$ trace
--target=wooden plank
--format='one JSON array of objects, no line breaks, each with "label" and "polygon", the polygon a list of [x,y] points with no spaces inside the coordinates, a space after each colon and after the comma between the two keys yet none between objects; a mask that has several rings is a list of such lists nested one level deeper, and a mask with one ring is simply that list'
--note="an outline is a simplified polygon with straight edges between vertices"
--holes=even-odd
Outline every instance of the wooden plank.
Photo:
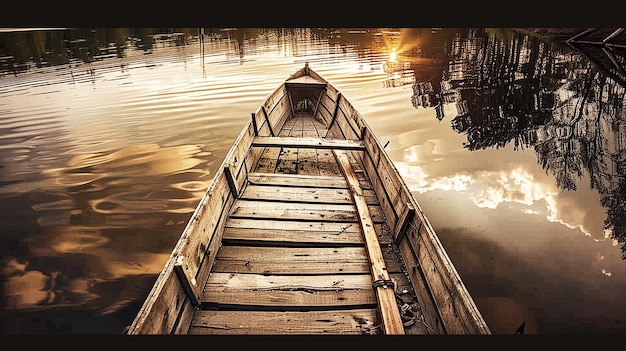
[{"label": "wooden plank", "polygon": [[186,310],[185,306],[192,304],[185,291],[181,285],[177,275],[174,271],[173,266],[174,261],[170,259],[161,273],[158,278],[137,315],[128,330],[128,334],[132,335],[139,334],[170,334],[175,327],[179,316],[182,311]]},{"label": "wooden plank", "polygon": [[342,175],[337,163],[331,150],[318,150],[318,165],[319,171],[321,176],[339,176],[344,179],[343,181],[345,182],[345,178]]},{"label": "wooden plank", "polygon": [[277,312],[269,311],[229,311],[209,310],[197,311],[192,325],[188,334],[237,334],[241,335],[264,334],[294,334],[298,335],[319,334],[377,334],[376,327],[376,309],[370,309],[315,311],[298,312],[292,311],[281,311]]},{"label": "wooden plank", "polygon": [[424,319],[423,323],[428,326],[433,334],[445,334],[445,330],[436,304],[430,291],[427,283],[423,274],[421,266],[417,260],[417,256],[412,249],[410,243],[406,239],[399,241],[399,248],[402,254],[405,263],[408,268],[407,273],[418,301]]},{"label": "wooden plank", "polygon": [[253,172],[257,172],[260,174],[267,173],[271,173],[275,172],[280,152],[281,152],[280,148],[264,148],[261,153],[260,158],[256,166],[253,170]]},{"label": "wooden plank", "polygon": [[329,96],[327,92],[323,92],[320,97],[320,102],[317,109],[315,117],[318,117],[325,121],[329,128],[332,128],[332,120],[335,103],[334,99]]},{"label": "wooden plank", "polygon": [[363,139],[363,131],[367,128],[364,120],[363,119],[351,103],[346,99],[342,99],[339,101],[340,113],[350,125],[352,132],[356,135],[358,139]]},{"label": "wooden plank", "polygon": [[298,166],[298,174],[309,175],[320,175],[317,153],[318,155],[318,150],[314,149],[304,148],[299,149]]},{"label": "wooden plank", "polygon": [[371,288],[371,279],[368,273],[363,274],[335,275],[269,275],[230,273],[213,273],[208,279],[202,299],[202,304],[210,308],[216,306],[220,308],[257,308],[278,307],[282,310],[314,310],[321,307],[325,309],[338,307],[365,308],[375,307],[377,301]]},{"label": "wooden plank", "polygon": [[251,116],[251,120],[253,125],[254,131],[254,136],[258,136],[259,134],[259,127],[258,129],[255,113],[252,113]]},{"label": "wooden plank", "polygon": [[[229,218],[226,222],[226,229],[232,228],[251,229],[272,229],[284,231],[291,230],[301,232],[309,231],[315,233],[326,233],[330,235],[339,235],[345,233],[360,233],[360,227],[358,223],[354,222],[345,222],[311,221],[303,222],[299,220],[293,220],[277,221],[270,219],[251,219]],[[382,228],[383,223],[376,223],[375,228]]]},{"label": "wooden plank", "polygon": [[347,139],[362,139],[362,132],[359,128],[354,119],[347,115],[340,104],[340,108],[337,114],[336,124],[339,125],[342,131]]},{"label": "wooden plank", "polygon": [[291,136],[283,137],[267,137],[257,136],[252,142],[252,147],[275,147],[298,148],[327,149],[352,150],[364,150],[365,146],[364,142],[359,140],[329,139],[312,137],[295,137]]},{"label": "wooden plank", "polygon": [[[303,203],[287,203],[264,201],[256,201],[239,199],[233,206],[231,214],[231,218],[259,218],[283,220],[318,221],[357,222],[359,218],[355,205],[350,204],[325,204]],[[382,223],[384,220],[380,206],[370,206],[370,213],[372,220],[376,223]]]},{"label": "wooden plank", "polygon": [[[415,210],[411,202],[406,204],[406,205],[404,210],[399,218],[394,231],[394,240],[396,243],[400,241],[403,235],[405,235],[407,226],[412,219],[415,214]],[[421,226],[421,221],[420,224]]]},{"label": "wooden plank", "polygon": [[331,128],[334,123],[337,117],[337,113],[339,108],[339,100],[340,100],[342,96],[341,93],[338,93],[336,97],[335,105],[333,110],[331,122],[329,124],[329,129]]},{"label": "wooden plank", "polygon": [[272,137],[275,136],[274,130],[273,130],[271,122],[267,113],[264,106],[261,106],[261,110],[265,118],[265,120],[270,131],[270,134]]},{"label": "wooden plank", "polygon": [[368,153],[371,157],[371,166],[367,170],[371,178],[375,178],[374,171],[379,177],[379,187],[375,190],[383,190],[389,202],[389,207],[385,207],[381,199],[381,205],[386,209],[385,213],[392,223],[389,224],[395,228],[397,219],[403,212],[407,203],[413,203],[414,201],[410,192],[404,181],[389,157],[384,151],[376,138],[369,129],[366,129],[364,139]]},{"label": "wooden plank", "polygon": [[314,222],[303,223],[299,221],[280,221],[237,219],[229,219],[224,230],[223,243],[228,244],[265,245],[286,246],[330,246],[363,245],[364,242],[358,225],[354,223]]},{"label": "wooden plank", "polygon": [[347,184],[344,177],[336,176],[307,175],[279,174],[257,173],[249,173],[248,178],[249,184],[254,185],[258,184],[269,185],[302,187],[317,188],[328,188],[347,189]]},{"label": "wooden plank", "polygon": [[293,174],[297,174],[298,149],[288,148],[281,148],[278,157],[275,169],[274,171],[280,173]]},{"label": "wooden plank", "polygon": [[[249,120],[237,138],[226,156],[222,165],[232,191],[235,196],[236,197],[244,185],[246,180],[247,172],[248,165],[256,162],[256,159],[248,159],[248,155],[250,150],[251,144],[254,137],[254,130],[251,119]],[[247,161],[249,164],[245,165]]]},{"label": "wooden plank", "polygon": [[254,185],[248,185],[240,198],[248,200],[257,200],[294,202],[294,201],[314,203],[343,204],[352,204],[350,193],[348,189],[309,188]]},{"label": "wooden plank", "polygon": [[273,132],[280,129],[281,125],[287,117],[291,115],[290,103],[287,95],[287,91],[284,84],[281,84],[267,99],[263,105],[258,109],[258,113],[262,113],[266,120],[267,127],[271,126],[270,135],[274,136]]},{"label": "wooden plank", "polygon": [[[446,333],[451,334],[491,334],[490,330],[480,314],[471,297],[462,282],[460,277],[428,222],[425,222],[420,231],[410,230],[401,242],[400,247],[404,257],[410,257],[411,253],[415,256],[414,260],[420,263],[420,268],[424,283],[435,304]],[[418,217],[414,217],[413,227],[417,227]]]},{"label": "wooden plank", "polygon": [[234,246],[226,245],[221,247],[215,260],[214,272],[250,273],[265,274],[342,274],[365,273],[369,272],[369,265],[364,247],[309,248]]},{"label": "wooden plank", "polygon": [[325,135],[326,125],[321,121],[316,119],[308,115],[304,116],[304,115],[299,118],[304,118],[303,124],[302,129],[303,127],[303,133],[302,137],[313,138],[321,138]]},{"label": "wooden plank", "polygon": [[[364,236],[366,244],[367,252],[371,266],[371,273],[375,285],[379,282],[390,282],[390,278],[387,271],[382,253],[378,241],[377,234],[374,230],[374,225],[370,216],[369,210],[356,176],[351,166],[347,155],[343,151],[333,150],[333,151],[351,189],[353,198],[359,214],[361,226]],[[404,329],[396,301],[393,289],[385,285],[377,285],[375,289],[378,301],[379,309],[381,315],[383,328],[385,334],[404,334]]]}]

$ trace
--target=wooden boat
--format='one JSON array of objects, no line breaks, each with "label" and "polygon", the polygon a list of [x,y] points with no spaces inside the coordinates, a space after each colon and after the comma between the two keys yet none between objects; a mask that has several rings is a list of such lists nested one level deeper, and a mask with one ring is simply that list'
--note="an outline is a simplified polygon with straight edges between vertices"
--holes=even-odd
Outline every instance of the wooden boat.
[{"label": "wooden boat", "polygon": [[489,329],[428,221],[381,144],[364,119],[336,88],[311,69],[307,63],[275,90],[251,117],[236,140],[190,219],[164,268],[128,330],[129,334],[491,334]]}]

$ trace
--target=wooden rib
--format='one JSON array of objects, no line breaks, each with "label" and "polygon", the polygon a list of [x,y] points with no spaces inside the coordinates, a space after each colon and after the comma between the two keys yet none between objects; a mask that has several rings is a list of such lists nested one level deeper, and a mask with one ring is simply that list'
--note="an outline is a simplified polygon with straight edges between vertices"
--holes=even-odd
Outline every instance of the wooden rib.
[{"label": "wooden rib", "polygon": [[[397,245],[402,238],[406,232],[406,228],[408,224],[413,218],[415,214],[415,209],[409,201],[406,205],[404,210],[401,215],[396,224],[396,228],[394,232],[394,240]],[[421,226],[421,221],[420,224]]]},{"label": "wooden rib", "polygon": [[[359,215],[361,226],[366,244],[367,253],[369,257],[373,281],[390,281],[378,240],[365,198],[361,189],[356,175],[345,152],[340,150],[333,150],[340,167],[351,189],[353,198]],[[396,301],[394,289],[382,284],[375,287],[383,326],[383,330],[385,334],[404,334],[404,329]]]}]

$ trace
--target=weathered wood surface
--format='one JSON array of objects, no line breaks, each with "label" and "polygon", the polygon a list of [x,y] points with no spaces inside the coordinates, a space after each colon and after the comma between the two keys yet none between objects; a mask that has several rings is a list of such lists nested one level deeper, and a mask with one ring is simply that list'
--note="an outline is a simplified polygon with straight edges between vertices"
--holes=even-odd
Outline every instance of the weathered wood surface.
[{"label": "weathered wood surface", "polygon": [[362,150],[366,147],[362,141],[354,140],[330,139],[323,139],[319,137],[295,137],[255,137],[252,143],[252,146],[257,147],[281,147],[292,148],[315,149],[347,150]]},{"label": "weathered wood surface", "polygon": [[312,310],[355,306],[359,308],[371,308],[376,306],[376,301],[371,286],[371,278],[368,272],[361,274],[314,275],[266,275],[242,273],[213,273],[207,282],[202,303],[208,306],[218,305],[220,307],[236,308],[257,307],[279,307],[283,310]]},{"label": "weathered wood surface", "polygon": [[369,273],[369,265],[364,247],[333,247],[329,248],[309,247],[304,248],[278,247],[232,246],[224,245],[219,252],[215,263],[214,272],[237,272],[263,274],[292,274],[296,273],[307,274],[337,274],[341,273],[348,274]]},{"label": "weathered wood surface", "polygon": [[245,243],[256,246],[269,245],[296,246],[356,246],[363,245],[363,238],[357,223],[313,222],[303,223],[299,221],[281,221],[231,218],[226,223],[223,239],[224,243],[235,245]]},{"label": "weathered wood surface", "polygon": [[130,333],[246,334],[422,334],[467,333],[486,334],[490,332],[424,215],[377,139],[354,107],[335,88],[306,67],[291,78],[310,73],[310,77],[292,80],[276,89],[251,117],[229,152],[208,191],[193,215],[164,269],[130,329]]},{"label": "weathered wood surface", "polygon": [[[219,251],[202,299],[202,306],[220,311],[198,311],[192,323],[189,333],[241,333],[264,334],[265,325],[251,325],[235,328],[226,320],[218,327],[206,324],[209,312],[213,318],[232,317],[233,310],[259,313],[266,318],[277,318],[277,311],[306,311],[310,314],[324,312],[323,320],[334,320],[336,315],[351,311],[376,308],[376,295],[372,283],[371,268],[360,223],[361,219],[347,181],[342,174],[331,150],[322,150],[317,146],[325,144],[312,140],[297,143],[290,139],[265,139],[256,137],[258,141],[271,140],[271,142],[253,142],[255,147],[265,148],[254,171],[248,174],[248,183],[233,206],[224,228],[223,245]],[[392,233],[386,225],[375,193],[362,172],[353,174],[353,184],[365,185],[361,191],[362,203],[371,214],[371,226],[390,242]],[[317,133],[315,126],[319,121],[306,117],[293,119],[279,134],[296,134]],[[291,323],[284,325],[277,323],[269,334],[299,332]],[[376,312],[371,318],[366,333],[380,332],[380,317]],[[323,175],[315,165],[320,164],[320,159],[335,168],[331,175]],[[346,333],[340,323],[331,327],[324,322],[326,333]],[[410,284],[402,272],[402,264],[393,265],[405,287]],[[364,144],[349,142],[345,150],[362,150]],[[315,333],[314,321],[310,324],[305,333]],[[301,165],[310,160],[311,167],[295,166],[289,169],[290,164]],[[277,140],[286,141],[282,149],[277,148]],[[393,255],[392,250],[386,250],[388,258]],[[349,333],[364,333],[357,328]],[[393,298],[393,308],[399,308]]]},{"label": "weathered wood surface", "polygon": [[195,322],[189,330],[189,334],[250,334],[251,330],[258,334],[269,334],[276,335],[278,330],[282,334],[369,334],[376,334],[376,308],[368,309],[294,312],[257,311],[201,310],[196,312]]},{"label": "weathered wood surface", "polygon": [[270,186],[274,185],[285,186],[309,187],[316,188],[347,188],[347,184],[344,178],[339,176],[325,176],[317,175],[313,176],[300,174],[279,174],[257,173],[250,173],[248,177],[249,184],[254,185],[265,185]]},{"label": "weathered wood surface", "polygon": [[359,185],[359,182],[347,156],[343,151],[337,150],[333,150],[342,171],[350,187],[353,200],[356,205],[365,242],[370,265],[372,278],[377,298],[379,311],[381,315],[382,327],[385,334],[404,334],[404,328],[402,323],[395,296],[395,292],[390,279],[385,263],[376,232],[374,230],[374,225],[362,190]]},{"label": "weathered wood surface", "polygon": [[[261,218],[282,220],[319,221],[350,222],[355,222],[359,220],[358,214],[356,208],[353,204],[296,203],[247,200],[241,199],[234,204],[229,218]],[[370,213],[372,220],[379,223],[385,221],[379,206],[370,206]]]}]

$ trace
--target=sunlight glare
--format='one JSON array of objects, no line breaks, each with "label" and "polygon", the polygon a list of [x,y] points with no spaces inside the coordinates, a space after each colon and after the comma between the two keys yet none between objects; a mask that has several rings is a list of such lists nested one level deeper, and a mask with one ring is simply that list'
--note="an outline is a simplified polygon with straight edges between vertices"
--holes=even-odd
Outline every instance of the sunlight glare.
[{"label": "sunlight glare", "polygon": [[392,51],[390,54],[390,56],[389,61],[392,62],[396,62],[396,54],[397,56],[396,51],[394,47]]}]

